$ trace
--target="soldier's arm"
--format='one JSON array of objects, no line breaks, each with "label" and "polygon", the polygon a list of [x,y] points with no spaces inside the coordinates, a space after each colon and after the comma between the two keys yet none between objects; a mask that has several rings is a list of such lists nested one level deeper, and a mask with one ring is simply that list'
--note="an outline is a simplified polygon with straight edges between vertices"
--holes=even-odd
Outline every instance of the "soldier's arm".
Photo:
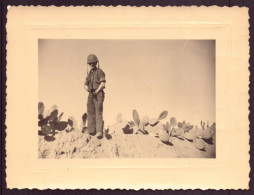
[{"label": "soldier's arm", "polygon": [[89,92],[88,88],[89,82],[88,76],[87,75],[86,81],[84,83],[84,89],[88,92]]},{"label": "soldier's arm", "polygon": [[105,74],[100,68],[99,71],[98,70],[100,84],[96,91],[95,90],[96,95],[98,93],[105,88],[105,84],[106,82],[105,78]]},{"label": "soldier's arm", "polygon": [[98,88],[95,92],[97,94],[98,93],[105,88],[105,82],[101,82]]}]

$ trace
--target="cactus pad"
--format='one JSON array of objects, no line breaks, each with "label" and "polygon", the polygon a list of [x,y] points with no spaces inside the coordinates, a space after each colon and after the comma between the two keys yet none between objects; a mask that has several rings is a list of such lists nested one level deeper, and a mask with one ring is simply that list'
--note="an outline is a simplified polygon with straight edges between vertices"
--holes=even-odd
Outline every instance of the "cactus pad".
[{"label": "cactus pad", "polygon": [[57,117],[58,113],[58,110],[53,110],[55,111],[52,111],[49,117],[49,120],[53,120]]},{"label": "cactus pad", "polygon": [[69,116],[71,117],[68,117],[68,123],[72,128],[76,129],[77,127],[77,123],[74,117],[73,116]]},{"label": "cactus pad", "polygon": [[128,123],[130,127],[131,128],[135,126],[135,123],[132,121],[128,122]]},{"label": "cactus pad", "polygon": [[170,120],[170,125],[172,126],[176,126],[177,124],[176,118],[175,117],[171,117]]},{"label": "cactus pad", "polygon": [[43,134],[47,135],[51,133],[52,129],[51,126],[47,125],[45,125],[41,128],[43,133]]},{"label": "cactus pad", "polygon": [[201,136],[201,135],[203,131],[203,130],[199,128],[197,129],[196,129],[195,133],[195,137],[197,137]]},{"label": "cactus pad", "polygon": [[185,133],[186,132],[190,131],[193,127],[193,125],[189,125],[189,126],[186,125],[184,129]]},{"label": "cactus pad", "polygon": [[167,111],[164,111],[159,115],[158,120],[166,119],[165,118],[167,117],[168,113]]},{"label": "cactus pad", "polygon": [[178,127],[181,128],[183,127],[183,124],[180,122],[178,122]]},{"label": "cactus pad", "polygon": [[65,121],[62,121],[58,122],[55,126],[56,130],[62,131],[63,130],[67,128],[68,124],[69,123]]},{"label": "cactus pad", "polygon": [[215,131],[216,129],[216,123],[213,123],[210,128],[211,130]]},{"label": "cactus pad", "polygon": [[43,115],[43,114],[45,107],[43,102],[39,102],[38,105],[38,111],[39,115]]},{"label": "cactus pad", "polygon": [[170,136],[168,131],[163,129],[162,128],[159,132],[159,137],[162,142],[169,142],[169,140]]},{"label": "cactus pad", "polygon": [[201,141],[203,140],[199,138],[195,138],[193,141],[194,146],[198,149],[200,150],[204,150],[205,149],[205,145],[203,141]]},{"label": "cactus pad", "polygon": [[133,134],[135,134],[139,131],[139,127],[138,126],[134,126],[133,129]]},{"label": "cactus pad", "polygon": [[212,133],[210,129],[211,128],[206,128],[206,129],[202,131],[201,135],[200,135],[202,138],[207,140],[212,138]]},{"label": "cactus pad", "polygon": [[85,113],[82,115],[83,127],[85,127],[87,118],[87,113]]},{"label": "cactus pad", "polygon": [[192,141],[193,141],[193,140],[195,137],[195,131],[191,130],[191,131],[185,133],[184,136],[187,140]]},{"label": "cactus pad", "polygon": [[123,119],[122,116],[121,112],[120,114],[119,112],[116,118],[116,123],[121,123]]},{"label": "cactus pad", "polygon": [[68,123],[72,128],[73,126],[73,121],[70,119],[68,119]]},{"label": "cactus pad", "polygon": [[49,117],[48,117],[41,119],[38,123],[38,125],[42,127],[43,126],[47,124],[49,120]]},{"label": "cactus pad", "polygon": [[181,129],[173,129],[171,132],[171,136],[176,137],[182,137],[184,135],[184,131]]},{"label": "cactus pad", "polygon": [[140,122],[140,119],[137,111],[134,109],[133,112],[133,119],[136,126],[139,126]]}]

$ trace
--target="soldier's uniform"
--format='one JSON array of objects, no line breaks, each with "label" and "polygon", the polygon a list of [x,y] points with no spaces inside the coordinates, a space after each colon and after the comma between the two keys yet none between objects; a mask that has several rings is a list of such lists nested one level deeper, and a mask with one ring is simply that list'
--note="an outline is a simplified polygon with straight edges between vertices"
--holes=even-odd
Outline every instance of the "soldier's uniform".
[{"label": "soldier's uniform", "polygon": [[96,67],[95,69],[91,69],[86,79],[85,85],[89,86],[88,87],[88,92],[89,92],[87,104],[87,111],[88,129],[88,133],[92,134],[100,132],[104,131],[103,130],[103,104],[105,96],[105,94],[103,90],[102,90],[94,96],[93,92],[97,90],[101,83],[102,82],[106,82],[105,78],[105,74],[101,69]]}]

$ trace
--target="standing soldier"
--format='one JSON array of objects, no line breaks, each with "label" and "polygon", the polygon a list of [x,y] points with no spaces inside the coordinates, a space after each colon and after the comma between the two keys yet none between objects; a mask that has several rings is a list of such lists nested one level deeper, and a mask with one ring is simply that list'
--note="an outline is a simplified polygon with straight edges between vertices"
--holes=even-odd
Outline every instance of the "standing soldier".
[{"label": "standing soldier", "polygon": [[[85,89],[89,92],[87,104],[87,110],[88,128],[88,132],[91,136],[96,134],[97,138],[102,138],[103,134],[103,118],[102,113],[103,115],[103,105],[105,94],[103,90],[105,87],[105,74],[99,67],[99,61],[96,55],[92,54],[89,54],[87,58],[87,64],[89,65],[90,69],[85,82]],[[98,67],[97,69],[97,65],[98,63]]]}]

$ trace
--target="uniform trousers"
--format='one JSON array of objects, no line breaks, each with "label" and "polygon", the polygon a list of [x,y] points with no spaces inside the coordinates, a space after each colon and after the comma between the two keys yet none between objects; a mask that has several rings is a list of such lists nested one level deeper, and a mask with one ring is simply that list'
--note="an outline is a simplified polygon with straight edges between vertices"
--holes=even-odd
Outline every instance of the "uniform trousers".
[{"label": "uniform trousers", "polygon": [[95,95],[89,94],[87,104],[87,111],[88,129],[88,133],[93,134],[93,133],[102,132],[103,130],[103,104],[105,96],[104,92],[102,91],[99,92],[99,93]]}]

